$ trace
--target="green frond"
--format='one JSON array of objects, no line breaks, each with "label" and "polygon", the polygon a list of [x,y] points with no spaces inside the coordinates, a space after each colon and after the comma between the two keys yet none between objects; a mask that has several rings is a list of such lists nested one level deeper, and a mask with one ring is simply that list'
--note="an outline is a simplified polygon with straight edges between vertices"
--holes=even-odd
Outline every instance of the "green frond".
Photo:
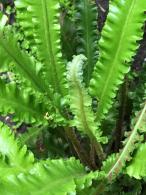
[{"label": "green frond", "polygon": [[28,89],[23,90],[18,88],[18,87],[15,83],[11,83],[7,84],[0,80],[0,112],[4,115],[11,114],[9,113],[14,114],[14,116],[15,120],[24,122],[29,123],[38,123],[36,124],[43,123],[43,124],[47,123],[47,120],[45,119],[45,115],[48,111],[47,109],[47,105],[41,102],[40,101],[37,97],[37,95],[32,94],[32,92]]},{"label": "green frond", "polygon": [[127,139],[125,140],[123,149],[120,152],[116,158],[116,160],[114,164],[112,163],[113,164],[107,174],[107,176],[106,176],[109,181],[112,181],[115,177],[116,176],[121,172],[123,167],[125,166],[125,162],[131,160],[131,156],[133,152],[139,145],[139,144],[143,139],[139,133],[141,133],[146,132],[146,120],[145,122],[146,114],[146,103],[144,103],[141,111],[136,113],[136,118],[135,116],[134,125],[132,122],[132,130],[129,135]]},{"label": "green frond", "polygon": [[102,165],[101,170],[105,172],[107,175],[110,170],[112,166],[113,167],[117,159],[118,155],[119,154],[111,154],[113,155],[109,155],[106,160],[102,162]]},{"label": "green frond", "polygon": [[70,101],[70,106],[71,110],[75,116],[72,122],[72,125],[77,127],[77,129],[81,131],[83,133],[89,136],[90,140],[94,142],[100,142],[104,143],[108,140],[104,137],[102,137],[102,133],[98,128],[97,130],[97,125],[95,122],[95,118],[94,114],[92,110],[92,100],[83,84],[82,70],[82,66],[86,59],[81,53],[80,55],[76,56],[74,56],[73,61],[68,64],[68,73],[69,89],[70,97],[69,95]]},{"label": "green frond", "polygon": [[93,71],[94,65],[96,64],[98,52],[98,46],[97,42],[98,38],[97,23],[97,7],[94,1],[84,0],[80,1],[76,0],[75,3],[76,14],[75,18],[77,38],[76,37],[78,45],[77,52],[78,54],[82,54],[87,57],[87,60],[85,65],[84,74],[84,80],[87,85],[88,85],[91,78],[91,75]]},{"label": "green frond", "polygon": [[146,177],[146,157],[145,159],[146,155],[146,143],[142,144],[138,147],[138,148],[135,155],[134,155],[132,160],[128,166],[126,168],[126,173],[131,177],[133,177],[137,179],[141,179],[145,177]]},{"label": "green frond", "polygon": [[4,66],[9,67],[10,63],[16,65],[16,69],[17,73],[21,74],[21,76],[26,78],[27,80],[28,78],[28,84],[30,81],[31,86],[32,86],[37,90],[41,92],[45,92],[46,89],[45,86],[43,79],[41,77],[41,70],[42,66],[39,62],[38,64],[33,57],[31,57],[23,51],[21,51],[21,49],[18,45],[18,43],[17,36],[16,36],[7,28],[6,30],[6,27],[4,31],[0,31],[0,58],[2,58],[3,59],[1,66]]},{"label": "green frond", "polygon": [[146,8],[145,0],[113,0],[110,4],[109,12],[104,28],[103,27],[101,38],[99,42],[99,47],[100,45],[99,52],[100,52],[99,56],[99,60],[96,65],[94,70],[93,77],[90,83],[90,92],[94,98],[95,96],[99,102],[98,106],[96,119],[100,125],[100,122],[105,116],[111,106],[113,102],[113,98],[116,96],[116,92],[119,86],[123,81],[125,74],[130,70],[129,65],[139,45],[138,42],[142,37],[143,33],[142,26],[143,28],[145,17],[144,12]]},{"label": "green frond", "polygon": [[[27,147],[26,146],[20,147],[18,142],[14,137],[14,135],[8,127],[1,122],[0,123],[0,153],[3,158],[4,158],[5,162],[10,170],[14,168],[16,172],[16,170],[20,172],[24,172],[32,166],[34,162],[34,157],[32,153],[27,151]],[[1,175],[0,176],[2,178],[5,176]],[[4,173],[7,175],[8,177],[8,173]],[[1,165],[0,167],[1,169]]]},{"label": "green frond", "polygon": [[26,33],[31,37],[33,32],[36,46],[38,51],[39,59],[42,61],[43,65],[44,73],[49,84],[53,87],[55,92],[57,92],[61,94],[64,94],[65,90],[65,76],[64,74],[65,70],[65,66],[64,62],[62,58],[60,38],[59,12],[60,7],[59,5],[59,1],[55,0],[37,0],[33,1],[23,0],[25,1],[15,0],[16,10],[18,10],[17,16],[18,18],[18,23],[20,20],[20,24]]},{"label": "green frond", "polygon": [[85,169],[80,163],[79,161],[74,159],[75,158],[71,158],[67,160],[49,160],[40,162],[35,164],[28,174],[20,174],[16,176],[15,175],[8,179],[8,181],[0,184],[0,193],[3,194],[10,195],[8,194],[14,195],[18,194],[27,195],[25,194],[34,195],[32,194],[39,195],[45,195],[43,194],[50,195],[62,195],[73,194],[78,190],[88,187],[92,184],[92,179],[97,178],[99,174],[90,172],[91,173],[87,173]]}]

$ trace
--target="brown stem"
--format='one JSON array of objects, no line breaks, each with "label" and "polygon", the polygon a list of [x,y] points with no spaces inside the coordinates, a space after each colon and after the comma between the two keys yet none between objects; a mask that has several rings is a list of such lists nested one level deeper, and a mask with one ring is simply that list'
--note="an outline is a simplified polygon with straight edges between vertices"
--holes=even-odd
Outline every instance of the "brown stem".
[{"label": "brown stem", "polygon": [[127,83],[127,78],[125,78],[125,81],[122,86],[120,92],[120,101],[119,114],[118,119],[116,124],[115,133],[115,152],[118,152],[121,145],[122,135],[123,135],[122,131],[123,129],[123,125],[125,114],[127,102],[127,97],[128,89],[127,85],[128,81]]},{"label": "brown stem", "polygon": [[89,168],[93,169],[92,163],[91,163],[90,159],[85,151],[82,146],[77,137],[75,132],[72,128],[68,127],[63,128],[65,129],[66,134],[71,142],[78,156],[82,163],[86,164]]},{"label": "brown stem", "polygon": [[99,160],[100,164],[102,164],[102,162],[105,158],[106,156],[100,143],[96,141],[98,140],[95,139],[95,136],[92,141],[91,139],[91,143],[94,145],[96,153],[97,153]]},{"label": "brown stem", "polygon": [[97,169],[96,161],[96,157],[95,148],[93,144],[91,144],[90,147],[91,148],[90,151],[90,157],[92,165],[95,170]]}]

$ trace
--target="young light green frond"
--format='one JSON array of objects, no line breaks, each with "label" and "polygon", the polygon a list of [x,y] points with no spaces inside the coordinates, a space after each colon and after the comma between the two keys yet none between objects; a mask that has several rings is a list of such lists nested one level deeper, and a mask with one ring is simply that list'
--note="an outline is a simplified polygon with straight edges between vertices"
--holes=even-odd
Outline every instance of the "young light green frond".
[{"label": "young light green frond", "polygon": [[84,75],[85,79],[84,80],[87,85],[88,85],[91,78],[91,75],[93,71],[94,66],[97,60],[98,51],[96,50],[98,49],[97,46],[98,46],[97,42],[98,38],[97,27],[97,7],[94,1],[88,0],[84,0],[80,1],[76,0],[75,7],[76,11],[75,24],[76,22],[77,40],[78,44],[77,53],[85,55],[87,58],[87,59],[84,71]]},{"label": "young light green frond", "polygon": [[137,179],[141,179],[145,177],[146,177],[146,143],[143,144],[142,144],[138,147],[137,151],[132,160],[128,166],[127,168],[126,166],[126,173],[131,177],[133,177]]},{"label": "young light green frond", "polygon": [[116,96],[116,92],[119,86],[123,81],[125,75],[129,70],[129,64],[137,49],[139,45],[138,42],[142,37],[143,33],[142,26],[143,28],[145,17],[144,12],[146,9],[146,5],[145,0],[113,0],[110,4],[109,13],[104,27],[102,33],[101,38],[99,42],[100,47],[100,51],[99,60],[96,65],[94,70],[93,77],[90,83],[90,92],[92,96],[97,98],[99,102],[98,105],[96,120],[100,123],[111,106],[113,102],[113,98]]},{"label": "young light green frond", "polygon": [[[72,122],[72,125],[77,127],[77,129],[81,131],[83,133],[89,136],[90,140],[95,144],[96,142],[97,144],[98,145],[96,149],[99,147],[100,149],[98,150],[103,150],[98,142],[106,143],[106,138],[104,137],[102,137],[102,133],[97,127],[97,125],[94,120],[96,119],[92,110],[92,100],[90,96],[89,96],[85,87],[84,88],[82,73],[82,66],[84,62],[87,59],[81,54],[77,56],[74,56],[73,61],[68,64],[68,71],[69,89],[70,97],[69,95],[70,101],[70,106],[71,110],[75,116]],[[100,157],[101,158],[102,154]]]},{"label": "young light green frond", "polygon": [[15,83],[11,83],[7,84],[0,80],[0,112],[4,115],[11,114],[9,113],[14,114],[14,116],[15,120],[24,122],[32,124],[31,123],[43,124],[48,122],[47,121],[45,118],[45,115],[48,111],[46,105],[38,100],[37,98],[37,94],[36,96],[30,91],[26,89],[26,90],[19,89],[17,85]]},{"label": "young light green frond", "polygon": [[[4,59],[3,61],[3,66],[8,66],[10,62],[13,62],[16,66],[17,71],[18,71],[21,76],[26,78],[37,91],[44,92],[45,90],[45,85],[40,73],[41,73],[41,64],[36,62],[33,57],[31,57],[27,54],[26,53],[21,51],[21,49],[18,45],[18,41],[16,36],[10,30],[6,29],[5,28],[5,32],[1,31],[0,32],[0,58]],[[3,57],[4,55],[4,58]]]},{"label": "young light green frond", "polygon": [[[59,12],[59,1],[55,0],[31,0],[33,1],[25,0],[22,1],[18,0],[14,1],[16,5],[16,9],[19,10],[18,14],[18,18],[23,29],[23,25],[24,26],[24,30],[28,32],[28,34],[33,32],[36,46],[37,46],[39,58],[43,63],[44,72],[47,80],[48,80],[49,84],[51,84],[54,89],[55,92],[62,94],[64,94],[65,90],[65,66],[64,62],[62,58],[61,48],[60,37]],[[24,15],[24,11],[25,9],[25,13]]]},{"label": "young light green frond", "polygon": [[19,172],[24,172],[33,165],[34,161],[34,157],[32,153],[27,151],[27,150],[26,146],[20,147],[18,141],[14,138],[14,134],[11,131],[7,126],[0,122],[0,153],[4,158],[9,166],[9,168],[15,168],[19,170]]},{"label": "young light green frond", "polygon": [[93,172],[88,173],[86,172],[84,167],[81,165],[79,161],[74,159],[75,158],[71,158],[67,160],[49,160],[35,164],[35,165],[30,171],[28,174],[20,174],[17,176],[11,176],[11,177],[7,182],[3,183],[0,184],[0,192],[1,194],[12,195],[18,194],[27,195],[25,194],[34,195],[45,195],[43,194],[50,195],[60,195],[75,194],[76,190],[82,189],[85,187],[89,187],[92,183],[92,179],[96,178],[98,177],[98,173],[91,173]]}]

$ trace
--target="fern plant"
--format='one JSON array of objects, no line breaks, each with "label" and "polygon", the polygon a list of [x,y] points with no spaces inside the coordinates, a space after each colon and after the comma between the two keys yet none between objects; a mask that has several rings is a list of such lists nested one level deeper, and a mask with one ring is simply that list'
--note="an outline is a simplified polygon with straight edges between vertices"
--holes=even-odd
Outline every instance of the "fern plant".
[{"label": "fern plant", "polygon": [[[143,179],[146,175],[145,162],[144,157],[146,153],[145,139],[146,125],[146,115],[145,82],[144,78],[145,68],[136,74],[141,78],[135,83],[134,69],[130,69],[134,57],[136,53],[143,35],[143,28],[145,20],[146,4],[144,0],[110,0],[109,11],[102,32],[99,34],[97,23],[97,8],[95,2],[91,0],[74,1],[52,0],[14,0],[15,23],[8,25],[9,13],[1,13],[0,18],[0,113],[5,119],[0,125],[0,193],[8,195],[28,194],[33,195],[65,195],[70,194],[85,195],[90,194],[94,195],[120,193],[120,187],[115,190],[116,182],[127,176],[132,184],[135,179]],[[120,101],[120,84],[128,82],[122,96],[126,101]],[[117,138],[123,145],[118,148],[119,152],[115,152],[114,145]],[[142,181],[134,193],[141,193]],[[133,105],[133,109],[128,112],[128,101]],[[118,116],[116,112],[120,106],[122,113]],[[120,130],[121,140],[116,136]],[[130,126],[128,123],[126,118],[130,118]],[[24,125],[25,131],[21,132]],[[9,124],[7,118],[11,119]],[[127,194],[126,190],[123,194]]]}]

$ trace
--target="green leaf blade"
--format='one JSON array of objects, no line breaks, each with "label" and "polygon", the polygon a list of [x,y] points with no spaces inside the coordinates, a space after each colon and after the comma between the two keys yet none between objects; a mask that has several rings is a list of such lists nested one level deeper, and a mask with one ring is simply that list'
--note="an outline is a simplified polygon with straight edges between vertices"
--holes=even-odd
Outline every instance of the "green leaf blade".
[{"label": "green leaf blade", "polygon": [[[31,1],[25,0],[22,2],[18,0],[16,0],[16,8],[19,10],[18,15],[18,20],[22,26],[23,30],[31,33],[31,34],[30,38],[32,36],[34,37],[35,43],[33,43],[33,46],[37,47],[37,51],[39,58],[43,64],[43,68],[45,76],[48,81],[49,84],[51,85],[55,92],[63,95],[65,92],[65,78],[64,74],[65,70],[65,65],[62,56],[60,38],[61,37],[60,33],[61,33],[59,21],[59,8],[60,10],[59,2],[56,0],[43,0]],[[27,18],[23,18],[23,14],[22,11],[25,11],[29,15],[25,17]],[[33,32],[33,35],[32,34],[31,32]]]},{"label": "green leaf blade", "polygon": [[145,17],[144,12],[146,9],[146,5],[144,0],[139,1],[139,0],[115,0],[111,2],[109,12],[106,23],[103,29],[101,38],[99,42],[100,47],[100,51],[99,60],[96,65],[94,70],[93,77],[90,83],[90,92],[92,96],[96,97],[99,102],[97,112],[97,120],[100,124],[101,120],[105,117],[105,115],[111,107],[114,98],[119,85],[122,83],[125,75],[129,70],[129,63],[134,55],[139,45],[137,42],[141,39],[143,34],[142,27],[144,24]]}]

